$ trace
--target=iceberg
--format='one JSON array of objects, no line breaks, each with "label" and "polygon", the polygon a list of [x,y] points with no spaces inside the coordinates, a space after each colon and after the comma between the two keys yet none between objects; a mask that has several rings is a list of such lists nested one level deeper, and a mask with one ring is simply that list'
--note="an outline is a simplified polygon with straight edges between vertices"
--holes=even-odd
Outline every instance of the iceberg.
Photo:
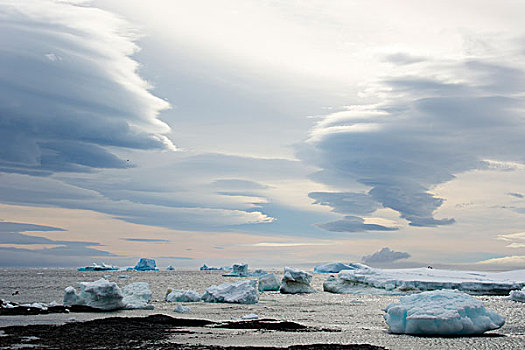
[{"label": "iceberg", "polygon": [[139,262],[136,265],[133,269],[133,270],[140,271],[158,271],[158,268],[156,267],[156,263],[154,259],[144,258],[140,258]]},{"label": "iceberg", "polygon": [[519,290],[511,291],[509,295],[510,299],[516,301],[521,302],[525,302],[525,288],[521,289],[523,290]]},{"label": "iceberg", "polygon": [[103,265],[99,265],[95,263],[94,262],[91,266],[81,267],[76,270],[81,271],[112,271],[119,270],[119,268],[115,266],[111,265],[108,265],[104,263],[101,264]]},{"label": "iceberg", "polygon": [[63,304],[67,306],[73,306],[78,305],[87,306],[102,310],[112,310],[123,309],[125,305],[123,301],[124,296],[121,290],[115,282],[110,282],[104,279],[100,279],[93,282],[80,282],[78,283],[80,290],[79,294],[72,286],[66,288],[63,300]]},{"label": "iceberg", "polygon": [[122,293],[124,296],[123,301],[125,309],[148,309],[150,310],[154,308],[153,305],[149,304],[152,298],[152,293],[149,287],[149,284],[145,282],[136,282],[126,286],[122,289]]},{"label": "iceberg", "polygon": [[410,292],[415,292],[444,289],[457,289],[470,294],[483,295],[508,295],[511,290],[521,289],[525,284],[525,270],[492,273],[486,272],[462,271],[456,271],[426,268],[398,269],[386,269],[372,268],[362,264],[354,264],[360,268],[352,270],[342,270],[337,277],[330,276],[323,284],[324,291],[342,294],[351,294],[360,289],[367,287],[377,288],[391,293]]},{"label": "iceberg", "polygon": [[314,273],[337,273],[343,270],[353,270],[359,268],[359,264],[347,264],[349,265],[342,263],[339,262],[335,263],[330,263],[326,264],[318,265],[314,267]]},{"label": "iceberg", "polygon": [[232,270],[230,273],[224,274],[223,275],[223,276],[228,277],[244,277],[248,276],[248,264],[235,264],[233,265],[232,266]]},{"label": "iceberg", "polygon": [[263,275],[258,278],[258,288],[259,292],[272,291],[278,291],[280,287],[280,281],[278,277],[274,274],[272,273],[268,273],[264,275]]},{"label": "iceberg", "polygon": [[170,266],[166,267],[166,270],[169,271],[174,271],[175,269],[172,265],[168,265]]},{"label": "iceberg", "polygon": [[256,287],[257,281],[253,280],[243,280],[233,283],[224,283],[220,285],[214,285],[206,289],[206,291],[202,297],[202,300],[206,302],[225,303],[253,304],[258,302],[258,293]]},{"label": "iceberg", "polygon": [[205,264],[202,264],[204,265],[200,267],[201,272],[202,271],[228,271],[232,270],[232,268],[228,266],[216,267],[210,267]]},{"label": "iceberg", "polygon": [[166,294],[165,300],[169,302],[197,302],[201,301],[202,295],[193,290],[174,290],[168,289],[167,293]]},{"label": "iceberg", "polygon": [[495,312],[485,308],[482,302],[462,292],[454,290],[437,290],[439,291],[424,292],[400,298],[400,303],[392,303],[386,307],[384,317],[392,333],[418,335],[441,335],[454,336],[479,334],[502,327],[505,322],[504,318]]},{"label": "iceberg", "polygon": [[316,291],[310,286],[312,275],[304,271],[288,267],[285,267],[284,271],[284,275],[281,281],[280,292],[284,294],[312,293]]},{"label": "iceberg", "polygon": [[174,310],[173,311],[177,313],[190,313],[191,311],[191,310],[189,307],[181,305],[183,304],[178,304]]}]

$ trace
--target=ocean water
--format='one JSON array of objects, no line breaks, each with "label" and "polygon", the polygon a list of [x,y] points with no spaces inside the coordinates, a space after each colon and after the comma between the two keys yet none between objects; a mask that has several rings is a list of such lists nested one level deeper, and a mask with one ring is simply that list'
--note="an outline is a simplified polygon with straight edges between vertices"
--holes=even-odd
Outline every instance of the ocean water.
[{"label": "ocean water", "polygon": [[[191,314],[177,314],[172,311],[178,303],[166,303],[164,299],[167,289],[194,289],[201,293],[211,285],[235,281],[239,278],[222,277],[220,271],[184,271],[128,272],[117,271],[103,272],[82,272],[64,269],[2,269],[0,273],[0,298],[22,303],[56,301],[61,303],[64,289],[81,281],[93,281],[108,275],[108,279],[117,282],[121,287],[133,282],[148,282],[153,293],[154,310],[130,310],[105,313],[80,313],[25,316],[0,316],[0,326],[51,323],[63,323],[73,318],[78,321],[111,316],[143,316],[156,313],[164,313],[176,317],[209,319],[218,321],[236,319],[253,312],[260,317],[294,321],[305,325],[340,330],[339,332],[264,332],[251,330],[197,329],[193,334],[175,334],[173,342],[212,345],[235,345],[286,346],[295,344],[334,343],[346,344],[365,343],[383,346],[390,349],[525,349],[525,304],[513,302],[502,296],[482,296],[477,298],[485,302],[486,307],[496,311],[505,317],[506,323],[501,329],[489,332],[485,336],[460,338],[420,337],[390,334],[384,321],[382,309],[392,302],[397,302],[400,296],[384,295],[340,295],[322,292],[307,295],[284,295],[277,293],[262,293],[258,304],[250,305],[195,303],[183,303],[191,308]],[[322,283],[329,274],[314,274],[313,287],[322,291]],[[119,279],[118,275],[129,275],[130,279]],[[13,292],[18,290],[20,294],[12,297]]]}]

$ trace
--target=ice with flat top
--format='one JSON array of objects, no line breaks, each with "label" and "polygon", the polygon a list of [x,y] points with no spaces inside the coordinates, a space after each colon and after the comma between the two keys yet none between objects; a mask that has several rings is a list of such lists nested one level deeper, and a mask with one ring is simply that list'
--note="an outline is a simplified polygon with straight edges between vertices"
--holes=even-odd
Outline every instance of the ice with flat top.
[{"label": "ice with flat top", "polygon": [[360,264],[346,264],[339,262],[335,262],[337,263],[330,263],[318,265],[314,267],[314,273],[337,273],[343,270],[352,270],[356,269],[360,267]]},{"label": "ice with flat top", "polygon": [[149,287],[149,284],[145,282],[136,282],[126,286],[122,289],[122,293],[124,296],[123,301],[125,305],[124,308],[127,309],[148,309],[150,310],[154,308],[154,306],[148,303],[152,300],[152,292]]},{"label": "ice with flat top", "polygon": [[254,304],[258,302],[257,281],[253,280],[243,280],[233,283],[225,283],[218,285],[214,285],[206,289],[206,291],[202,297],[202,300],[206,302],[225,303]]},{"label": "ice with flat top", "polygon": [[519,290],[511,291],[509,295],[510,299],[519,302],[525,302],[525,287],[521,290]]},{"label": "ice with flat top", "polygon": [[313,276],[309,273],[304,271],[289,267],[285,267],[284,271],[284,275],[281,281],[280,293],[287,294],[314,293],[315,291],[310,285]]},{"label": "ice with flat top", "polygon": [[63,300],[63,304],[67,306],[82,305],[104,310],[112,310],[123,309],[125,305],[123,300],[124,296],[121,290],[115,282],[110,282],[104,278],[93,282],[79,282],[78,285],[81,291],[77,293],[74,287],[70,286],[66,288]]},{"label": "ice with flat top", "polygon": [[494,311],[487,310],[482,302],[467,294],[456,290],[435,290],[437,291],[424,292],[402,297],[399,303],[392,303],[386,307],[384,318],[392,333],[400,334],[423,335],[459,336],[482,334],[487,331],[498,329],[504,325],[505,321],[503,317]]},{"label": "ice with flat top", "polygon": [[203,295],[193,290],[174,290],[168,289],[165,300],[169,302],[197,302],[201,301],[202,296]]},{"label": "ice with flat top", "polygon": [[258,278],[258,288],[259,292],[272,291],[278,291],[280,287],[280,281],[278,277],[274,274],[272,273],[268,273],[264,275],[263,275]]},{"label": "ice with flat top", "polygon": [[397,269],[386,269],[372,268],[362,264],[354,264],[360,267],[353,270],[342,270],[337,277],[330,277],[323,283],[323,289],[328,292],[343,294],[351,294],[365,287],[377,288],[390,292],[416,292],[443,289],[454,289],[463,291],[470,294],[483,295],[509,295],[510,290],[518,290],[525,286],[525,270],[519,270],[503,272],[493,272],[459,271],[425,268]]}]

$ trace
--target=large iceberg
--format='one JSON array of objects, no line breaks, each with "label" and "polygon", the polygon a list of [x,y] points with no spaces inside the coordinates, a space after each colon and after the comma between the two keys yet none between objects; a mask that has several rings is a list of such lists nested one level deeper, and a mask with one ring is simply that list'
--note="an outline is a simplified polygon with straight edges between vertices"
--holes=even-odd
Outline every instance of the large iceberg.
[{"label": "large iceberg", "polygon": [[137,271],[158,271],[158,268],[156,267],[156,263],[154,259],[144,258],[140,258],[139,262],[136,265],[133,269]]},{"label": "large iceberg", "polygon": [[122,293],[124,296],[123,301],[125,309],[154,309],[153,305],[149,304],[152,298],[152,293],[149,287],[149,284],[145,282],[136,282],[126,286],[122,289]]},{"label": "large iceberg", "polygon": [[123,300],[124,296],[121,290],[115,282],[110,282],[104,279],[100,279],[93,282],[80,282],[78,283],[80,290],[79,294],[72,286],[66,288],[63,300],[63,304],[67,306],[79,305],[86,306],[102,310],[112,310],[123,309],[125,305]]},{"label": "large iceberg", "polygon": [[256,287],[258,281],[252,280],[244,280],[233,283],[224,283],[220,285],[214,285],[206,289],[206,291],[202,297],[202,300],[206,302],[231,303],[253,304],[258,302],[258,293]]},{"label": "large iceberg", "polygon": [[258,278],[258,288],[259,292],[270,291],[278,291],[280,287],[280,282],[279,278],[274,274],[272,273],[268,273],[264,275],[263,275]]},{"label": "large iceberg", "polygon": [[318,265],[314,267],[314,272],[317,273],[337,273],[343,270],[352,270],[356,269],[360,267],[360,264],[346,264],[338,262],[334,263],[330,263],[326,264]]},{"label": "large iceberg", "polygon": [[154,307],[148,304],[151,300],[152,294],[148,284],[143,282],[139,282],[133,283],[125,287],[122,291],[115,282],[111,282],[105,279],[100,279],[93,282],[78,282],[80,292],[77,292],[74,287],[70,286],[66,288],[63,300],[63,304],[67,306],[86,306],[97,309],[109,311],[109,310],[130,309],[151,309]]},{"label": "large iceberg", "polygon": [[202,296],[203,295],[193,290],[174,290],[168,289],[165,299],[166,301],[171,302],[197,302],[201,301]]},{"label": "large iceberg", "polygon": [[310,286],[312,275],[304,271],[288,267],[285,267],[284,271],[284,275],[281,281],[280,292],[284,294],[312,293],[316,291]]},{"label": "large iceberg", "polygon": [[443,289],[457,289],[471,294],[486,295],[508,295],[511,290],[521,289],[525,284],[525,270],[520,270],[495,273],[467,271],[456,271],[425,268],[399,269],[383,269],[373,268],[360,264],[354,264],[360,268],[353,270],[342,270],[337,277],[330,276],[323,284],[323,289],[328,292],[346,294],[350,294],[365,287],[377,288],[391,292],[416,292]]},{"label": "large iceberg", "polygon": [[400,303],[392,303],[386,307],[384,317],[392,333],[402,333],[414,335],[472,335],[479,334],[502,327],[505,322],[504,318],[495,312],[485,308],[482,302],[462,292],[454,290],[437,290],[439,291],[424,292],[400,298]]},{"label": "large iceberg", "polygon": [[525,302],[525,288],[521,289],[523,290],[519,290],[511,291],[509,296],[511,300],[517,301],[520,302]]}]

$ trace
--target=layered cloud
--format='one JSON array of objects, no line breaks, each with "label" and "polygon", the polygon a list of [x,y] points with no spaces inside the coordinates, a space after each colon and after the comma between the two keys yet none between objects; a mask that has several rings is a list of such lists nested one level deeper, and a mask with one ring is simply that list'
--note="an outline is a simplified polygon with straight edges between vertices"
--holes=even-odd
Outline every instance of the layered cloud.
[{"label": "layered cloud", "polygon": [[173,143],[165,136],[170,130],[169,126],[158,119],[159,112],[170,107],[169,103],[149,93],[150,85],[137,74],[138,63],[129,57],[139,50],[134,42],[136,35],[128,23],[111,13],[87,6],[83,1],[0,1],[0,122],[0,170],[7,172],[17,172],[35,174],[48,174],[61,171],[88,171],[92,168],[128,168],[129,163],[115,155],[110,148],[117,147],[136,149],[174,149]]},{"label": "layered cloud", "polygon": [[[454,218],[439,218],[434,215],[446,199],[437,197],[432,191],[435,186],[451,180],[460,173],[475,169],[495,169],[494,164],[523,164],[525,159],[522,151],[525,147],[525,126],[523,119],[525,104],[522,93],[525,83],[525,70],[522,51],[507,52],[514,60],[491,56],[435,60],[411,59],[411,55],[399,55],[386,57],[395,66],[396,74],[372,84],[364,94],[380,97],[381,102],[369,105],[356,105],[326,116],[313,129],[306,146],[299,151],[299,156],[306,161],[319,167],[320,171],[312,175],[313,179],[341,191],[309,193],[315,204],[330,206],[333,211],[351,217],[353,222],[359,222],[355,217],[373,216],[379,208],[387,208],[395,211],[412,226],[436,226],[454,224]],[[344,220],[321,225],[328,230],[344,231]],[[355,232],[355,225],[347,225],[347,232]],[[378,229],[364,226],[360,229],[366,231]],[[518,199],[520,194],[510,194]]]},{"label": "layered cloud", "polygon": [[410,257],[410,254],[403,252],[398,252],[394,251],[387,247],[386,247],[370,255],[364,256],[363,255],[362,260],[365,264],[382,263],[387,263],[402,259],[406,259]]}]

